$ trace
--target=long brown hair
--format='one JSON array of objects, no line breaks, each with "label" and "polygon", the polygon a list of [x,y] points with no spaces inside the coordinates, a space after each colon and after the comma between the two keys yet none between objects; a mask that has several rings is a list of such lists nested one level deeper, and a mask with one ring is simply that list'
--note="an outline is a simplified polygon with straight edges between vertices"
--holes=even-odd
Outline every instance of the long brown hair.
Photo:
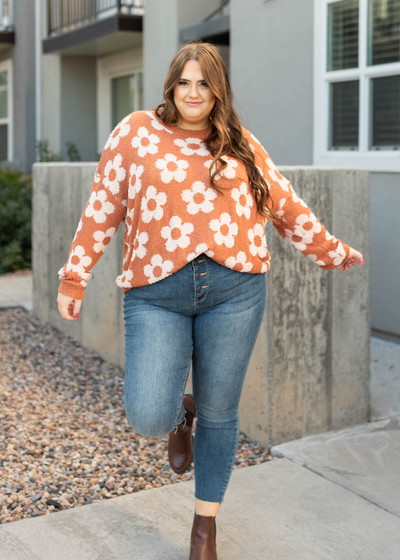
[{"label": "long brown hair", "polygon": [[156,114],[167,124],[176,124],[179,120],[179,113],[174,102],[174,88],[181,76],[185,63],[192,59],[199,62],[205,80],[217,99],[210,115],[212,129],[210,135],[203,141],[213,158],[210,168],[210,179],[211,187],[220,194],[220,185],[215,185],[214,178],[217,173],[221,174],[228,164],[221,156],[231,156],[240,160],[245,164],[248,178],[256,199],[258,212],[266,218],[279,223],[278,215],[268,206],[270,197],[269,186],[256,166],[254,153],[251,149],[247,140],[243,134],[238,116],[233,107],[233,94],[225,64],[217,48],[210,43],[203,42],[199,39],[192,39],[181,47],[171,62],[164,85],[164,91],[163,95],[165,102],[159,104],[155,109]]}]

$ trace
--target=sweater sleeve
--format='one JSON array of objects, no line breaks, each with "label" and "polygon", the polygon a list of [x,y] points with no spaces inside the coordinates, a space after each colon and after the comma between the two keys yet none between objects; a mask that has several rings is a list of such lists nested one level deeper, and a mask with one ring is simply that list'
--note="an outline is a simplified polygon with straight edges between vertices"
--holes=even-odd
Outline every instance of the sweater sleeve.
[{"label": "sweater sleeve", "polygon": [[92,276],[90,271],[104,252],[111,239],[116,233],[121,222],[125,217],[127,204],[129,173],[127,157],[129,150],[125,144],[126,129],[129,125],[129,115],[117,125],[109,136],[96,169],[89,197],[80,219],[70,250],[67,261],[57,273],[61,282],[57,292],[73,298],[83,299],[87,282]]},{"label": "sweater sleeve", "polygon": [[313,262],[321,268],[327,270],[335,269],[349,259],[350,247],[329,233],[302,199],[297,194],[288,180],[280,174],[268,153],[256,139],[252,136],[256,144],[255,151],[260,156],[255,158],[259,163],[259,167],[270,188],[270,193],[272,200],[272,209],[276,212],[280,219],[279,223],[272,222],[280,236],[290,245],[297,249]]}]

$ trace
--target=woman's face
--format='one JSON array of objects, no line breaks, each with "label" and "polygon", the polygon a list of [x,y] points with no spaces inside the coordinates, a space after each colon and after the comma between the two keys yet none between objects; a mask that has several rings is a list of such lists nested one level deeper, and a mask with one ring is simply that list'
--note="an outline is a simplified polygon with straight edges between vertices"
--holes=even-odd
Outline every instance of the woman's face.
[{"label": "woman's face", "polygon": [[192,59],[185,63],[179,80],[174,89],[174,101],[180,115],[181,121],[177,124],[183,128],[204,129],[209,125],[209,115],[215,103],[215,96],[204,79],[199,62]]}]

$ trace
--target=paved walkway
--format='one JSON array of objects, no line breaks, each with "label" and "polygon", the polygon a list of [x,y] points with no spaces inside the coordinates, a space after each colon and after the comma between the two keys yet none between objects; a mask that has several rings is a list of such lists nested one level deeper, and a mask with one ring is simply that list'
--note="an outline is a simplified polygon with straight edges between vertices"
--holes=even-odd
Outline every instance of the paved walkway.
[{"label": "paved walkway", "polygon": [[[275,446],[270,450],[276,459],[267,463],[234,471],[218,519],[217,541],[220,560],[390,560],[400,559],[400,345],[371,337],[371,402],[372,422],[336,431],[310,436]],[[55,556],[60,560],[187,560],[192,519],[194,481],[189,481],[47,515],[2,525],[0,529],[0,560],[49,560]],[[30,280],[12,278],[12,285],[4,276],[0,278],[0,307],[11,302],[30,307]]]},{"label": "paved walkway", "polygon": [[32,273],[29,269],[8,274],[0,275],[0,308],[21,306],[30,311],[32,311]]}]

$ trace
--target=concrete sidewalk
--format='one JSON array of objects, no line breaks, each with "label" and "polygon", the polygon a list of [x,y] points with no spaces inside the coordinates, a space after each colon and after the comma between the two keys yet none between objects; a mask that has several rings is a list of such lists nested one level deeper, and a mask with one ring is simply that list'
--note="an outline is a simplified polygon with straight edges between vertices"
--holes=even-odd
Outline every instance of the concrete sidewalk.
[{"label": "concrete sidewalk", "polygon": [[[356,560],[398,560],[400,556],[400,389],[400,345],[371,337],[371,400],[372,422],[307,437],[272,447],[274,461],[234,471],[218,519],[217,537],[219,560]],[[0,527],[0,560],[49,560],[55,556],[60,560],[187,560],[193,511],[194,482],[190,481],[124,496],[43,516],[6,524]],[[27,277],[17,285],[16,278],[6,280],[4,276],[0,278],[0,306],[10,301],[29,307],[29,281]]]},{"label": "concrete sidewalk", "polygon": [[0,308],[5,308],[21,306],[31,312],[33,308],[32,299],[32,271],[28,269],[12,273],[0,275]]}]

